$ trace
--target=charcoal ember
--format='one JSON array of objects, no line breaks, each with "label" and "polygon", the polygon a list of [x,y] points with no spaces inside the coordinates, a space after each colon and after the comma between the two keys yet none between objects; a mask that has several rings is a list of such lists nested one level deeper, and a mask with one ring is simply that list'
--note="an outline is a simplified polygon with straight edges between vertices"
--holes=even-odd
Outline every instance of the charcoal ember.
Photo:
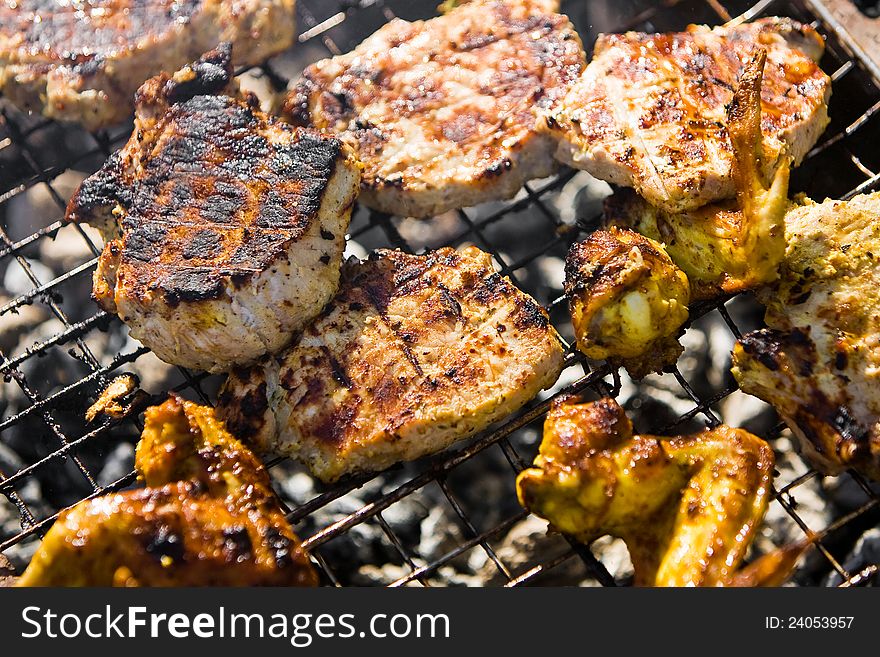
[{"label": "charcoal ember", "polygon": [[[44,500],[40,482],[33,478],[26,478],[23,482],[17,485],[15,490],[20,501],[24,503],[37,521],[50,514],[51,510]],[[0,494],[0,543],[19,534],[24,527],[22,523],[23,519],[19,509],[6,495]],[[11,562],[15,569],[20,573],[27,564],[36,547],[36,541],[17,543],[3,553]],[[0,443],[0,472],[10,475],[22,469],[27,464],[7,445]],[[0,572],[0,579],[4,573]]]},{"label": "charcoal ember", "polygon": [[278,491],[288,504],[295,507],[306,502],[316,496],[315,487],[315,480],[308,474],[302,471],[298,471],[288,460],[270,470],[276,480]]},{"label": "charcoal ember", "polygon": [[[358,586],[386,586],[402,577],[406,576],[411,570],[407,565],[395,564],[387,564],[380,565],[367,563],[359,567],[352,577],[351,584]],[[416,583],[408,583],[409,586],[418,585],[417,581]]]},{"label": "charcoal ember", "polygon": [[531,291],[534,297],[541,303],[546,306],[561,296],[565,276],[564,272],[565,262],[564,258],[551,255],[535,260],[529,267],[535,282]]},{"label": "charcoal ember", "polygon": [[[515,578],[538,563],[550,561],[568,552],[571,548],[562,536],[556,533],[548,533],[548,523],[543,519],[530,515],[514,525],[503,538],[492,541],[497,556]],[[543,585],[569,584],[584,578],[584,565],[577,559],[570,559],[541,575],[539,583]],[[483,586],[497,586],[507,583],[507,577],[500,571],[495,563],[483,552],[480,556],[477,573]],[[478,560],[472,560],[473,565],[478,565]]]},{"label": "charcoal ember", "polygon": [[131,444],[126,442],[122,442],[113,447],[104,457],[104,464],[96,478],[97,483],[101,486],[106,486],[118,480],[132,472],[134,464],[135,447]]},{"label": "charcoal ember", "polygon": [[429,509],[425,500],[418,497],[407,497],[389,507],[380,514],[404,546],[413,546],[418,544],[421,536],[421,527],[422,523],[429,513]]},{"label": "charcoal ember", "polygon": [[[351,583],[358,586],[386,586],[410,574],[412,570],[409,565],[387,564],[382,565],[366,564],[359,568]],[[424,586],[471,587],[481,585],[481,581],[475,576],[460,572],[449,566],[442,566],[434,572],[422,578],[408,581],[404,586],[415,587]]]},{"label": "charcoal ember", "polygon": [[[30,258],[24,258],[24,265],[18,262],[10,263],[3,276],[2,287],[8,294],[14,297],[29,294],[39,285],[47,283],[55,277],[53,271],[47,266],[38,260]],[[38,283],[34,283],[31,276],[37,279]]]},{"label": "charcoal ember", "polygon": [[456,212],[447,212],[431,218],[430,221],[413,218],[403,218],[397,225],[397,229],[402,238],[409,244],[413,251],[417,253],[427,249],[435,249],[445,245],[457,235],[461,233],[464,227],[463,223]]},{"label": "charcoal ember", "polygon": [[[880,528],[875,527],[867,531],[859,537],[854,546],[843,562],[843,567],[849,574],[854,574],[871,565],[880,564]],[[833,571],[825,578],[824,586],[838,586],[844,581],[838,572]],[[876,577],[872,582],[876,584]]]},{"label": "charcoal ember", "polygon": [[[320,546],[319,551],[343,583],[348,582],[357,570],[359,565],[365,563],[381,564],[390,563],[401,564],[402,559],[388,539],[379,525],[372,518],[355,525]],[[382,480],[378,478],[367,483],[361,488],[353,491],[333,501],[311,514],[296,528],[300,536],[305,537],[311,536],[319,530],[346,518],[360,509],[381,493]]]},{"label": "charcoal ember", "polygon": [[[25,478],[21,483],[15,486],[15,491],[20,499],[31,511],[35,516],[42,516],[46,511],[43,496],[39,482],[32,478]],[[0,473],[9,476],[25,468],[27,464],[10,446],[0,443]],[[13,515],[16,522],[18,521],[18,510],[13,506]]]},{"label": "charcoal ember", "polygon": [[678,423],[679,418],[694,409],[695,404],[684,392],[679,385],[676,389],[676,381],[672,375],[650,375],[637,384],[633,383],[623,371],[620,376],[621,387],[618,400],[625,409],[633,424],[637,433],[656,433],[662,429],[668,429],[678,435],[695,432],[705,428],[705,418],[698,414],[687,420]]},{"label": "charcoal ember", "polygon": [[589,230],[599,228],[599,223],[603,210],[604,198],[611,194],[611,187],[606,183],[595,178],[584,171],[578,171],[550,201],[553,210],[565,224],[573,224],[578,223]]},{"label": "charcoal ember", "polygon": [[[6,312],[0,318],[3,328],[0,332],[0,351],[8,355],[19,343],[22,334],[31,330],[37,325],[46,320],[47,312],[41,305],[27,304]],[[14,298],[0,291],[0,307],[5,306]]]},{"label": "charcoal ember", "polygon": [[[48,267],[58,276],[96,257],[96,253],[92,249],[92,245],[99,253],[103,247],[103,239],[100,231],[86,224],[77,226],[69,224],[62,227],[52,236],[42,239],[39,246],[39,260]],[[86,235],[85,239],[80,231]]]},{"label": "charcoal ember", "polygon": [[[63,216],[67,202],[87,174],[78,171],[68,170],[48,182],[52,188],[45,184],[37,184],[14,196],[6,205],[5,228],[13,241],[21,240]],[[47,144],[47,151],[53,150],[51,145]]]},{"label": "charcoal ember", "polygon": [[731,426],[743,428],[759,436],[770,436],[779,422],[779,418],[772,406],[757,398],[736,390],[721,402],[721,414],[724,422]]},{"label": "charcoal ember", "polygon": [[[593,554],[604,566],[617,582],[626,582],[630,581],[634,573],[633,565],[626,545],[621,539],[608,536],[599,538],[590,545],[590,549]],[[599,582],[593,578],[588,578],[582,584],[594,586]]]},{"label": "charcoal ember", "polygon": [[[417,550],[417,554],[427,561],[432,562],[447,554],[463,543],[465,539],[452,511],[441,506],[437,505],[430,509],[420,524],[420,539]],[[459,566],[464,568],[467,561],[466,557],[457,559]]]},{"label": "charcoal ember", "polygon": [[470,521],[479,533],[497,525],[517,512],[520,508],[516,499],[513,470],[500,448],[494,447],[461,464],[449,473],[447,481],[450,489]]},{"label": "charcoal ember", "polygon": [[[844,513],[853,511],[865,505],[870,499],[863,487],[850,474],[846,473],[836,477],[828,477],[823,479],[822,484],[823,491],[832,502]],[[862,483],[867,486],[874,496],[880,497],[880,482],[866,482]]]}]

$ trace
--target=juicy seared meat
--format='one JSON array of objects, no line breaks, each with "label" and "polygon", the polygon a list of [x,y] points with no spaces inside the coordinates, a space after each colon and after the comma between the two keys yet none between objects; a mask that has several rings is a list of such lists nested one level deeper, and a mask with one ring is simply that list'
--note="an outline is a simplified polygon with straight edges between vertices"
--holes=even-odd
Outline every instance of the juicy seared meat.
[{"label": "juicy seared meat", "polygon": [[633,188],[650,203],[669,212],[682,212],[735,195],[732,148],[726,127],[726,106],[731,102],[735,87],[756,46],[767,50],[767,63],[763,78],[761,127],[764,142],[763,177],[767,177],[784,151],[798,164],[814,144],[828,123],[827,104],[831,92],[830,80],[817,66],[825,45],[813,28],[787,19],[769,18],[733,27],[688,26],[688,32],[667,34],[630,33],[599,36],[591,64],[565,99],[545,116],[546,130],[560,140],[557,157],[566,164],[583,169],[608,182]]},{"label": "juicy seared meat", "polygon": [[378,470],[443,449],[517,410],[558,378],[564,360],[561,344],[542,307],[493,270],[490,255],[470,246],[458,252],[447,247],[420,257],[395,251],[379,251],[366,261],[345,264],[340,291],[319,317],[288,350],[260,366],[232,372],[220,396],[220,412],[233,430],[263,450],[287,454],[303,460],[317,477],[330,482],[347,473]]},{"label": "juicy seared meat", "polygon": [[293,44],[294,32],[294,0],[124,0],[88,0],[84,2],[59,2],[55,0],[22,0],[0,3],[0,92],[17,105],[54,119],[78,122],[91,131],[124,120],[131,114],[134,91],[146,80],[164,70],[176,70],[222,41],[234,42],[238,64],[256,64]]},{"label": "juicy seared meat", "polygon": [[[519,500],[528,510],[548,520],[556,530],[569,534],[587,544],[606,534],[624,539],[632,559],[636,586],[719,586],[739,583],[737,570],[765,514],[770,499],[775,455],[767,443],[746,431],[722,425],[693,435],[671,438],[633,434],[633,426],[621,407],[610,397],[589,404],[566,398],[556,401],[545,421],[543,439],[533,467],[520,473],[516,483]],[[771,558],[772,569],[763,564],[757,569],[765,584],[775,573],[777,581],[785,578],[802,550],[802,545]]]},{"label": "juicy seared meat", "polygon": [[136,450],[135,467],[147,488],[105,495],[82,502],[60,514],[18,582],[18,586],[308,586],[317,584],[317,576],[286,518],[280,501],[272,490],[268,473],[256,457],[226,430],[210,408],[172,397],[161,405],[146,409],[144,432]]},{"label": "juicy seared meat", "polygon": [[316,315],[337,289],[346,232],[359,181],[358,167],[349,149],[340,140],[281,122],[258,111],[254,100],[228,95],[231,77],[229,48],[224,46],[171,76],[164,74],[148,81],[138,92],[135,130],[127,145],[108,160],[103,169],[85,181],[68,206],[68,220],[88,222],[103,229],[106,242],[94,279],[94,297],[107,311],[116,313],[130,326],[132,335],[169,363],[215,372],[250,362],[287,344],[293,333]]},{"label": "juicy seared meat", "polygon": [[511,197],[530,179],[544,177],[554,172],[553,140],[535,131],[537,112],[559,101],[586,64],[579,38],[566,17],[548,12],[547,0],[480,0],[468,3],[432,20],[413,22],[393,19],[351,52],[309,66],[284,103],[283,115],[295,124],[331,130],[352,146],[365,166],[361,202],[373,208],[398,215],[423,217],[491,200]]},{"label": "juicy seared meat", "polygon": [[803,449],[816,467],[831,475],[851,467],[876,480],[880,480],[880,278],[880,193],[858,196],[847,202],[829,200],[819,204],[808,202],[786,214],[786,238],[788,245],[778,283],[762,292],[760,298],[767,305],[766,322],[769,327],[746,335],[735,345],[732,371],[742,389],[774,405],[800,440]]}]

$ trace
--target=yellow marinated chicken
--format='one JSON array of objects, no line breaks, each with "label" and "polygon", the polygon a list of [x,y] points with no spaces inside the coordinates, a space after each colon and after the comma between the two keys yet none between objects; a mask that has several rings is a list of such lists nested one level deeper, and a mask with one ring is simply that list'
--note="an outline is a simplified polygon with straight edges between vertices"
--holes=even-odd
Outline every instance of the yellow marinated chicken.
[{"label": "yellow marinated chicken", "polygon": [[737,198],[677,214],[654,207],[630,190],[618,191],[606,203],[606,220],[610,225],[630,228],[664,244],[669,256],[689,277],[694,301],[747,290],[777,279],[779,263],[785,253],[784,216],[790,204],[787,197],[790,163],[788,155],[781,156],[770,186],[765,185],[762,172],[768,168],[762,146],[761,117],[761,88],[766,52],[759,49],[746,66],[728,111],[727,129],[733,152],[733,175]]},{"label": "yellow marinated chicken", "polygon": [[770,498],[774,461],[773,450],[762,440],[743,430],[722,426],[690,436],[669,439],[632,433],[632,426],[621,407],[610,397],[593,403],[579,403],[570,397],[557,401],[546,418],[542,444],[533,468],[523,471],[516,481],[520,503],[537,515],[548,520],[552,527],[587,543],[608,534],[625,540],[635,569],[636,586],[704,586],[757,583],[777,584],[793,565],[804,546],[774,554],[756,563],[743,576],[736,572],[765,513]]},{"label": "yellow marinated chicken", "polygon": [[833,475],[851,467],[873,480],[880,480],[880,290],[880,191],[845,201],[805,202],[786,214],[786,238],[788,245],[778,283],[759,292],[759,299],[766,304],[766,328],[745,335],[734,347],[732,371],[741,388],[773,405],[798,438],[805,454],[817,469]]},{"label": "yellow marinated chicken", "polygon": [[608,359],[612,364],[625,366],[632,376],[639,378],[676,361],[683,349],[675,337],[687,319],[690,290],[687,276],[673,263],[660,244],[633,231],[612,228],[607,231],[596,231],[586,239],[572,246],[566,260],[565,290],[579,349],[591,359]]},{"label": "yellow marinated chicken", "polygon": [[172,396],[164,404],[147,409],[145,428],[136,453],[136,468],[147,487],[139,490],[106,495],[80,503],[61,514],[47,534],[17,586],[222,586],[267,585],[305,586],[317,584],[317,576],[284,514],[281,504],[271,488],[268,475],[259,460],[225,429],[212,410]]}]

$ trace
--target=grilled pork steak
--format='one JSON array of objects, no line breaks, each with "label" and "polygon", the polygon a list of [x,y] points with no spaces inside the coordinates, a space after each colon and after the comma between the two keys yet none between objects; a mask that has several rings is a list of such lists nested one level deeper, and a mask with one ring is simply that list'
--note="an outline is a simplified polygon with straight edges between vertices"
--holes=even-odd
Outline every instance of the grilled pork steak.
[{"label": "grilled pork steak", "polygon": [[277,121],[257,110],[255,99],[237,97],[231,87],[230,49],[225,45],[171,76],[164,74],[148,81],[138,92],[135,130],[128,143],[80,187],[68,206],[68,220],[89,222],[103,230],[106,242],[94,279],[94,296],[106,310],[117,313],[131,328],[131,334],[169,363],[215,372],[252,361],[285,345],[296,331],[319,312],[337,288],[346,231],[359,182],[359,169],[348,148],[339,140]]},{"label": "grilled pork steak", "polygon": [[561,99],[585,66],[581,43],[568,18],[549,11],[547,0],[474,0],[432,20],[412,22],[392,20],[353,51],[309,66],[286,100],[281,113],[295,124],[330,130],[352,146],[365,166],[361,201],[368,206],[397,215],[424,217],[486,201],[511,197],[530,179],[544,177],[554,172],[553,140],[536,132],[537,111]]},{"label": "grilled pork steak", "polygon": [[830,79],[817,66],[825,44],[813,28],[783,18],[769,18],[733,27],[690,26],[686,32],[667,34],[624,33],[599,36],[591,64],[562,102],[548,112],[543,121],[548,132],[560,140],[557,157],[563,162],[612,183],[633,188],[650,203],[668,212],[682,212],[735,195],[732,148],[726,126],[726,109],[733,97],[735,87],[756,47],[768,51],[761,92],[764,177],[769,177],[781,153],[786,150],[796,166],[816,142],[828,122],[827,105],[831,90]]},{"label": "grilled pork steak", "polygon": [[563,350],[543,308],[492,269],[491,256],[472,246],[457,252],[447,247],[420,257],[395,251],[379,251],[366,261],[346,263],[338,295],[288,350],[260,365],[232,372],[220,396],[220,412],[232,430],[262,450],[288,454],[304,461],[318,478],[330,482],[347,473],[381,470],[397,462],[411,460],[442,449],[512,413],[555,382],[562,368]]},{"label": "grilled pork steak", "polygon": [[0,3],[0,92],[18,106],[58,120],[79,122],[90,131],[124,120],[132,113],[134,92],[148,78],[165,70],[176,70],[224,40],[234,43],[238,64],[256,64],[291,45],[294,38],[294,0],[96,0],[61,2],[54,0],[19,0]]}]

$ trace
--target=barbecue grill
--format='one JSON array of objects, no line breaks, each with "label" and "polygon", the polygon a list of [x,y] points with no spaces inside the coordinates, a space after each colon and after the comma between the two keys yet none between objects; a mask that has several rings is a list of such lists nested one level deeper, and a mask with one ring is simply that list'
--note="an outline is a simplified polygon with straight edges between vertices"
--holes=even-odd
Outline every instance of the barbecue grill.
[{"label": "barbecue grill", "polygon": [[[805,467],[793,453],[789,432],[769,408],[737,391],[725,359],[734,338],[759,324],[762,310],[751,297],[742,295],[696,308],[684,339],[687,349],[677,368],[637,384],[605,364],[588,362],[575,350],[561,287],[561,265],[568,247],[598,226],[605,186],[581,172],[563,170],[555,177],[528,184],[514,200],[462,210],[423,222],[357,209],[349,229],[354,251],[393,246],[415,253],[440,246],[472,243],[493,254],[499,270],[544,305],[567,344],[566,368],[556,387],[481,435],[433,458],[322,487],[286,458],[268,462],[277,489],[290,507],[290,518],[327,584],[438,585],[480,583],[516,586],[534,583],[624,585],[629,582],[625,556],[604,538],[590,546],[562,537],[550,537],[515,503],[514,477],[535,455],[542,421],[553,397],[571,393],[617,396],[631,412],[641,433],[676,434],[727,421],[756,431],[794,466],[779,474],[769,515],[754,551],[817,534],[815,545],[793,578],[794,583],[850,586],[872,584],[880,567],[857,549],[880,520],[880,489],[853,472],[828,479]],[[129,126],[92,135],[0,104],[0,281],[0,373],[0,553],[20,570],[61,510],[77,501],[133,486],[132,447],[140,433],[139,411],[173,390],[202,403],[213,403],[220,378],[160,365],[149,351],[130,339],[123,324],[87,299],[100,247],[87,227],[63,225],[61,218],[73,183],[93,170],[129,137]],[[591,2],[576,0],[561,3],[580,32],[588,52],[599,32],[680,30],[688,23],[716,24],[778,14],[813,24],[828,40],[822,68],[832,76],[831,125],[792,178],[792,193],[844,199],[880,186],[880,62],[869,58],[879,52],[880,21],[873,3],[845,0],[745,1],[735,0],[688,0]],[[349,50],[389,19],[432,17],[439,0],[298,0],[298,43],[288,52],[241,74],[245,87],[279,91],[311,61]],[[89,425],[82,414],[115,376],[127,372],[139,375],[144,390],[125,417]],[[803,496],[817,497],[822,514],[805,515]]]}]

